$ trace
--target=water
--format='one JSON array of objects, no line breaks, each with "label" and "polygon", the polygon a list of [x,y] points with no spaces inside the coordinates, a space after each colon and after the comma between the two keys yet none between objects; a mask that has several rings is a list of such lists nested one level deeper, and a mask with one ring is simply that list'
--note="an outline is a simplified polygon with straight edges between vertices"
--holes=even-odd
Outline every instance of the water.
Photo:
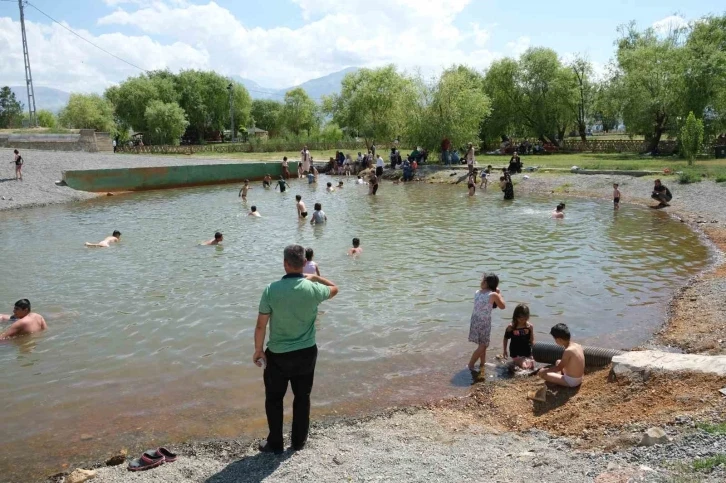
[{"label": "water", "polygon": [[[708,252],[692,232],[663,213],[629,206],[614,214],[610,202],[569,200],[566,221],[551,220],[552,201],[524,197],[506,204],[497,189],[470,199],[462,187],[383,184],[378,197],[366,196],[367,188],[350,184],[335,194],[297,182],[285,194],[253,187],[246,207],[256,204],[264,218],[248,218],[233,186],[151,192],[96,200],[84,203],[0,213],[0,245],[4,254],[0,293],[3,313],[19,298],[28,297],[50,326],[45,333],[0,344],[0,404],[3,420],[0,441],[0,475],[41,475],[60,470],[63,463],[104,457],[125,446],[265,433],[261,370],[252,365],[253,332],[260,295],[265,285],[283,275],[282,248],[293,241],[314,249],[322,274],[338,283],[341,295],[321,306],[318,336],[320,354],[313,397],[316,414],[354,414],[384,406],[436,398],[464,392],[470,380],[461,370],[475,347],[466,341],[473,296],[483,271],[498,272],[508,310],[495,313],[490,356],[500,352],[503,330],[517,302],[529,302],[537,340],[549,341],[548,330],[555,322],[567,322],[577,340],[610,347],[629,347],[645,341],[662,321],[669,293],[706,265]],[[329,219],[328,226],[314,227],[296,220],[294,194],[302,194],[310,213],[316,200],[322,202]],[[108,249],[84,249],[83,241],[99,241],[117,228],[123,232],[121,244]],[[357,260],[345,256],[352,237],[360,237],[365,253]],[[218,229],[225,234],[224,247],[199,247]]]}]

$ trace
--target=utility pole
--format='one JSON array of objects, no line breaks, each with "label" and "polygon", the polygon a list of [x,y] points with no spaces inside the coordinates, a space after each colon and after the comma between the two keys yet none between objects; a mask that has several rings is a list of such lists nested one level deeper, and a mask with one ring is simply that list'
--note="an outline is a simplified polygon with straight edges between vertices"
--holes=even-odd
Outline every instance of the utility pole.
[{"label": "utility pole", "polygon": [[25,70],[26,84],[28,96],[29,124],[32,127],[38,127],[38,122],[36,112],[35,98],[29,56],[26,32],[24,18],[24,9],[23,0],[18,0],[20,15],[24,58]]},{"label": "utility pole", "polygon": [[228,86],[229,96],[230,107],[231,127],[231,140],[233,143],[236,142],[236,137],[234,119],[234,115],[233,92],[233,85],[231,82]]}]

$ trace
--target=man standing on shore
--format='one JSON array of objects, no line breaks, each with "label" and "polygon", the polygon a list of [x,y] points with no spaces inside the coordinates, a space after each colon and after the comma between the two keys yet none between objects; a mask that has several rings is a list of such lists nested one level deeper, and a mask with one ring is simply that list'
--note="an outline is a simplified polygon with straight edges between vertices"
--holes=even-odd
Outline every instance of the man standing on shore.
[{"label": "man standing on shore", "polygon": [[[305,249],[299,245],[289,245],[284,250],[283,264],[286,274],[281,280],[269,284],[262,293],[254,338],[255,350],[252,361],[258,366],[264,368],[265,406],[269,430],[267,440],[260,443],[259,448],[261,452],[272,452],[278,454],[283,452],[283,401],[289,381],[294,395],[291,442],[293,449],[297,451],[304,448],[309,431],[310,399],[317,356],[316,333],[315,323],[320,303],[337,295],[338,287],[332,282],[316,275],[302,275],[305,259]],[[267,349],[263,351],[268,322],[270,326],[270,332]]]}]

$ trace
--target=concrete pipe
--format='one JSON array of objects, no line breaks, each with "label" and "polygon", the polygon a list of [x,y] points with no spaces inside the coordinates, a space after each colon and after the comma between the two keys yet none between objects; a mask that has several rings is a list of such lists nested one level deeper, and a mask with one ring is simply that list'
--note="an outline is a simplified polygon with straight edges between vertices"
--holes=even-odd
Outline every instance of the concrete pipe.
[{"label": "concrete pipe", "polygon": [[[592,347],[584,346],[585,363],[587,367],[602,367],[611,363],[613,356],[620,355],[624,352],[619,350]],[[550,364],[554,364],[559,359],[561,359],[564,349],[556,344],[548,343],[535,343],[532,349],[532,355],[536,362]]]}]

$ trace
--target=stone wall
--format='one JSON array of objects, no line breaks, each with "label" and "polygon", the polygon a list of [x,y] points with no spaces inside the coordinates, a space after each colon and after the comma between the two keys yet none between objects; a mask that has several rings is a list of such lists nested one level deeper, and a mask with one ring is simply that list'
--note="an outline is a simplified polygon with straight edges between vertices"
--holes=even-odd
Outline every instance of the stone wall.
[{"label": "stone wall", "polygon": [[109,133],[97,133],[90,129],[83,129],[76,133],[38,133],[28,132],[20,133],[0,134],[0,147],[22,150],[74,151],[94,152],[103,151],[112,151],[111,139]]}]

